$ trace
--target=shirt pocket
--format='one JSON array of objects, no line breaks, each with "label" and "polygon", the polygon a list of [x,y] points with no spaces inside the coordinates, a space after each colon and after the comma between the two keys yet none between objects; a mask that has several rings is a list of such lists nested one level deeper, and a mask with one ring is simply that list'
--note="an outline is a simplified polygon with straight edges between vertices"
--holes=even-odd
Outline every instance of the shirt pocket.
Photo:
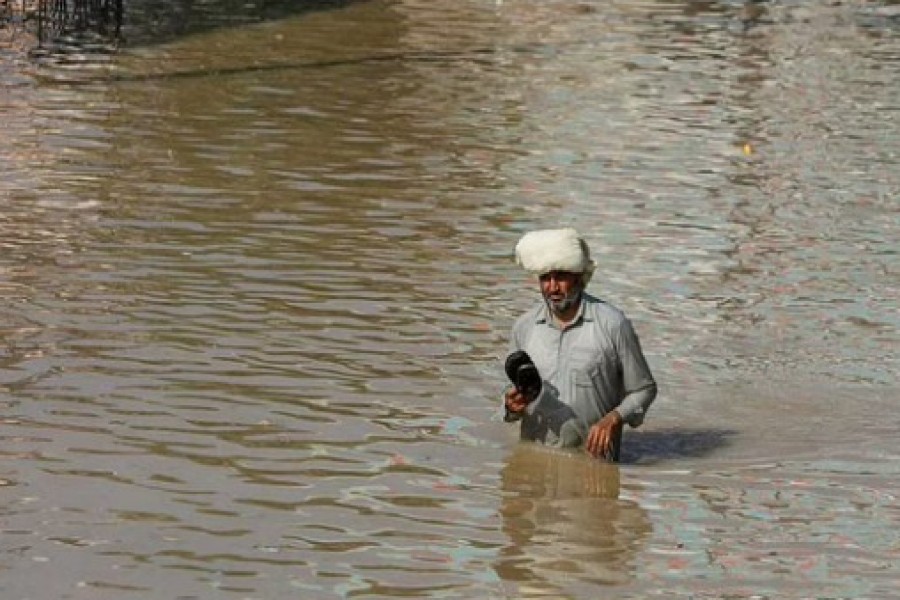
[{"label": "shirt pocket", "polygon": [[599,420],[607,411],[602,402],[599,392],[598,382],[600,375],[600,366],[596,365],[588,371],[576,370],[572,371],[573,395],[572,408],[580,420],[588,427]]}]

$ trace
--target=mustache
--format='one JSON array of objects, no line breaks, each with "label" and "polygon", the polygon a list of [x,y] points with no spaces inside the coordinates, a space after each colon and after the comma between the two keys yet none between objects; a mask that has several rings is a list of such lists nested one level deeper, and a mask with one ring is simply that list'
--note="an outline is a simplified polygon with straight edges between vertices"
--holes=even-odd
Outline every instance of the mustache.
[{"label": "mustache", "polygon": [[558,313],[566,311],[576,304],[581,299],[582,289],[576,289],[567,294],[563,298],[556,300],[552,299],[550,294],[544,294],[545,301],[553,311]]}]

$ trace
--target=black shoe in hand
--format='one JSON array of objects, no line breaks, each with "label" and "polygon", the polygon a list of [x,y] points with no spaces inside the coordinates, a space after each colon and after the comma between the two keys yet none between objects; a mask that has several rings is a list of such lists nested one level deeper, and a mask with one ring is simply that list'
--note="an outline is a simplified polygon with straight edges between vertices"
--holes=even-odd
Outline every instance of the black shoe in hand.
[{"label": "black shoe in hand", "polygon": [[506,361],[505,370],[507,375],[511,381],[530,403],[540,394],[542,387],[542,380],[536,367],[528,354],[525,351],[519,350],[510,354]]}]

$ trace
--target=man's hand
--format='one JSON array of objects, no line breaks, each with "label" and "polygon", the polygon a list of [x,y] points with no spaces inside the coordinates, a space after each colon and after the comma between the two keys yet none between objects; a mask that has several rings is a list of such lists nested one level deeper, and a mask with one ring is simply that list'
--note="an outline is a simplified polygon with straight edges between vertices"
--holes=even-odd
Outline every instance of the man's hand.
[{"label": "man's hand", "polygon": [[618,436],[623,426],[623,419],[617,411],[613,410],[608,413],[598,422],[591,427],[585,445],[587,452],[596,457],[609,455],[613,448],[613,442]]},{"label": "man's hand", "polygon": [[511,387],[504,393],[504,399],[506,410],[509,412],[518,414],[524,412],[528,402],[525,396],[515,387]]}]

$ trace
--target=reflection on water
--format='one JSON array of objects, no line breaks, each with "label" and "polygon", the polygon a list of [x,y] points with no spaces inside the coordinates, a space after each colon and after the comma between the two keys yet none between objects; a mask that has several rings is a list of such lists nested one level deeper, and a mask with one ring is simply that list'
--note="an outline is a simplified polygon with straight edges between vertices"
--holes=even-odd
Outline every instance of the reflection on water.
[{"label": "reflection on water", "polygon": [[641,549],[640,541],[650,533],[651,525],[645,512],[635,502],[619,499],[620,475],[618,466],[592,460],[583,455],[558,452],[524,443],[516,447],[501,471],[502,497],[500,509],[502,528],[510,543],[499,552],[496,570],[502,579],[516,585],[509,591],[509,597],[584,597],[596,585],[615,585],[630,581],[634,576],[634,557]]},{"label": "reflection on water", "polygon": [[[874,2],[810,3],[654,2],[403,2],[364,2],[245,27],[215,28],[161,45],[126,48],[115,56],[76,48],[34,59],[5,46],[0,57],[4,126],[0,157],[0,487],[3,503],[0,585],[3,598],[170,598],[388,597],[653,596],[890,597],[898,582],[896,433],[898,178],[898,28],[891,4]],[[515,431],[496,420],[507,328],[538,292],[513,266],[509,250],[525,228],[577,224],[602,260],[592,290],[623,307],[634,320],[662,392],[643,429],[627,432],[620,468],[517,444]]]}]

